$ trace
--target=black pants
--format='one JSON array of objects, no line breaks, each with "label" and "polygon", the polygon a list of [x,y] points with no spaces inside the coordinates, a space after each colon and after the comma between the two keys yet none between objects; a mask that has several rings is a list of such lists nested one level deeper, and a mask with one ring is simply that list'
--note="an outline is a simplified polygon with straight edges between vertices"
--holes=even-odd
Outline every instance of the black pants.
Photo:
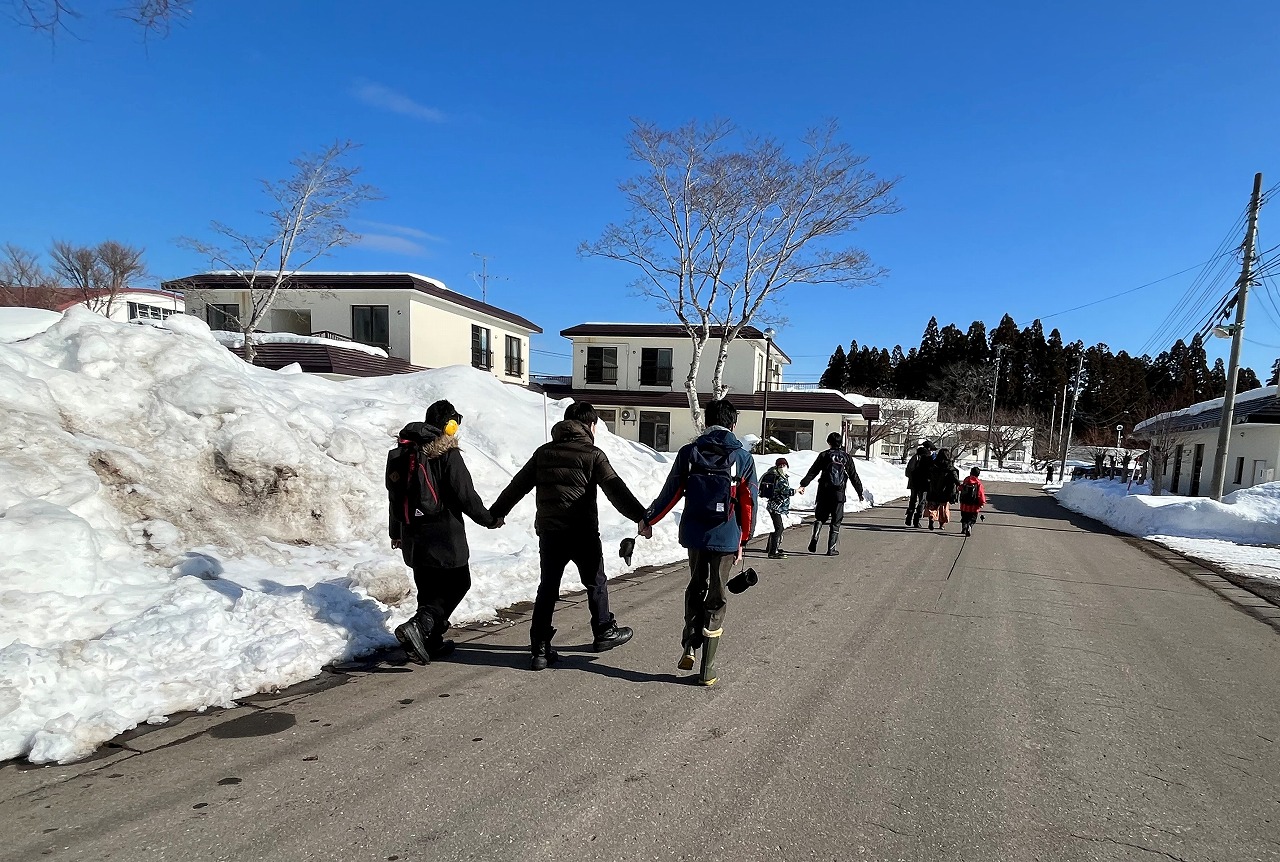
[{"label": "black pants", "polygon": [[767,549],[767,553],[771,555],[778,553],[781,549],[781,541],[785,527],[782,514],[770,511],[769,513],[772,521],[773,530],[768,541]]},{"label": "black pants", "polygon": [[906,523],[909,525],[914,523],[922,517],[925,501],[925,490],[921,490],[911,489],[906,517]]},{"label": "black pants", "polygon": [[438,643],[449,628],[449,618],[470,589],[471,581],[469,565],[454,568],[414,567],[413,574],[418,596],[418,615],[431,618],[433,626],[429,640]]},{"label": "black pants", "polygon": [[593,634],[597,636],[611,627],[615,621],[609,607],[607,586],[600,535],[552,535],[540,536],[539,543],[541,577],[534,608],[530,636],[533,643],[550,640],[553,633],[552,618],[565,568],[572,561],[586,590]]},{"label": "black pants", "polygon": [[722,552],[690,549],[689,556],[691,574],[685,597],[685,623],[684,646],[701,643],[701,638],[709,632],[717,637],[722,629],[727,606],[727,582],[732,575],[736,555],[731,552]]},{"label": "black pants", "polygon": [[815,521],[813,527],[813,543],[817,542],[821,526],[825,522],[830,522],[830,531],[828,541],[828,551],[836,550],[838,543],[839,534],[843,519],[845,500],[818,500],[815,511]]}]

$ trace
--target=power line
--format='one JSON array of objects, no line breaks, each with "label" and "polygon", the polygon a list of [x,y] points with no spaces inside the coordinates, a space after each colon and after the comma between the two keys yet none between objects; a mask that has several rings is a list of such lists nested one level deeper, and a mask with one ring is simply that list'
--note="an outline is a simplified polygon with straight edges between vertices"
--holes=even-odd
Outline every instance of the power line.
[{"label": "power line", "polygon": [[1086,308],[1124,296],[1163,282],[1192,271],[1212,262],[1212,259],[1198,263],[1180,271],[1155,280],[1084,304],[1046,315],[1040,315],[1033,318],[1043,321],[1058,316]]}]

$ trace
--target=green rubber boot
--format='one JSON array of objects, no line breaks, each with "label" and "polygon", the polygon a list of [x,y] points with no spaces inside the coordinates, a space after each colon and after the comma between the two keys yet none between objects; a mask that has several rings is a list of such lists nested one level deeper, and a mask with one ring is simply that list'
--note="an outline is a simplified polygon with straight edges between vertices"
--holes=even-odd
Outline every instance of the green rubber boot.
[{"label": "green rubber boot", "polygon": [[714,660],[720,638],[723,630],[719,628],[712,633],[704,629],[704,643],[702,649],[702,657],[700,673],[698,679],[698,683],[703,686],[712,686],[718,681],[714,668]]}]

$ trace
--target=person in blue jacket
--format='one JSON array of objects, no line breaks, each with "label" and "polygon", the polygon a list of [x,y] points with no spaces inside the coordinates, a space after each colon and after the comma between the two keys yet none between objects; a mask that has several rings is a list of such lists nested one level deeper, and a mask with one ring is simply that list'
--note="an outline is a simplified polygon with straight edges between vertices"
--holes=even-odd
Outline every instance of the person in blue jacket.
[{"label": "person in blue jacket", "polygon": [[735,565],[742,560],[742,549],[754,534],[758,487],[754,460],[733,433],[739,412],[726,398],[710,401],[705,410],[706,432],[679,450],[665,485],[648,509],[640,526],[641,536],[652,537],[652,526],[666,516],[683,497],[685,503],[679,524],[679,542],[689,551],[690,579],[685,596],[685,620],[679,669],[692,670],[698,649],[703,651],[698,683],[709,686],[717,682],[714,663],[727,606],[727,584]]}]

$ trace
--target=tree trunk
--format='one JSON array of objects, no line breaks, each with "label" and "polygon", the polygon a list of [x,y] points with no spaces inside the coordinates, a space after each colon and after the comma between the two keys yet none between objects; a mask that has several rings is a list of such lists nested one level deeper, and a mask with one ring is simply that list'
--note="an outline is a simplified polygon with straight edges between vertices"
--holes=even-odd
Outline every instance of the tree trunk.
[{"label": "tree trunk", "polygon": [[692,338],[693,353],[688,374],[685,383],[685,390],[689,406],[691,417],[697,433],[701,434],[704,429],[703,414],[698,400],[697,381],[701,356],[707,339]]},{"label": "tree trunk", "polygon": [[[713,397],[717,399],[723,399],[727,393],[727,389],[724,385],[722,378],[731,342],[721,339],[711,385]],[[766,376],[768,371],[766,368]]]}]

